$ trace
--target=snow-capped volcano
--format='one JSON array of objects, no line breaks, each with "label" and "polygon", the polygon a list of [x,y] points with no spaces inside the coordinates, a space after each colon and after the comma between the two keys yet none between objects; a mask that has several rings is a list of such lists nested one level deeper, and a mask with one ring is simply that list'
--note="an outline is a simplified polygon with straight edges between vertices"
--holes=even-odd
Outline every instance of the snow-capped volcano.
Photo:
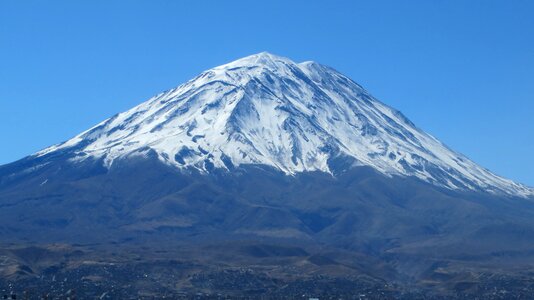
[{"label": "snow-capped volcano", "polygon": [[76,155],[70,161],[79,161],[91,158],[103,159],[108,168],[115,160],[155,153],[162,162],[181,168],[193,168],[209,173],[213,168],[232,169],[240,165],[250,164],[269,165],[289,175],[306,171],[321,171],[335,174],[339,165],[332,163],[341,157],[345,163],[344,168],[354,166],[369,166],[386,175],[414,176],[433,184],[452,189],[480,190],[524,196],[534,195],[532,189],[495,175],[458,153],[451,150],[435,138],[419,129],[398,111],[378,101],[358,84],[329,67],[313,62],[296,63],[288,59],[263,52],[203,72],[195,78],[173,89],[158,95],[127,111],[116,115],[64,143],[50,147],[36,154],[40,156],[59,150],[71,151]]}]

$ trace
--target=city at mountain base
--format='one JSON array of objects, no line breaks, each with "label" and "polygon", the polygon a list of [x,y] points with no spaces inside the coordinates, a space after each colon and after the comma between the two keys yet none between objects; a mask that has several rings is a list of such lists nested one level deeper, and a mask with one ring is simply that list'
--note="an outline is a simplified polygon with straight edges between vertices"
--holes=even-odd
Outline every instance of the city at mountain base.
[{"label": "city at mountain base", "polygon": [[[308,245],[243,241],[235,241],[223,243],[171,244],[155,241],[150,243],[135,243],[80,245],[57,244],[36,246],[4,245],[0,250],[3,263],[0,292],[6,295],[16,295],[20,298],[71,299],[222,299],[307,299],[311,298],[328,299],[530,299],[534,292],[533,271],[526,268],[519,259],[512,268],[508,260],[504,265],[499,259],[489,262],[468,262],[460,260],[427,260],[423,266],[418,258],[396,260],[389,257],[387,261],[356,252]],[[396,272],[395,265],[418,272],[417,279]]]}]

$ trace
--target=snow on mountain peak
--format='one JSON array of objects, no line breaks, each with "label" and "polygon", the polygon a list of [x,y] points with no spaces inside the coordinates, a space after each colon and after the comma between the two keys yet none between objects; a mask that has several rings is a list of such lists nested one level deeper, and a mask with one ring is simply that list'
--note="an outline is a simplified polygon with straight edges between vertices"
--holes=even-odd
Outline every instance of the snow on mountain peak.
[{"label": "snow on mountain peak", "polygon": [[289,59],[262,52],[205,71],[193,79],[175,88],[160,94],[125,112],[118,114],[64,143],[50,147],[36,154],[40,156],[62,149],[72,152],[76,161],[92,158],[102,159],[109,168],[115,160],[144,155],[153,151],[162,162],[181,168],[194,168],[206,173],[215,168],[232,169],[240,165],[255,164],[271,166],[289,175],[306,171],[321,171],[333,174],[340,168],[337,161],[344,161],[343,168],[354,166],[369,166],[387,175],[414,176],[433,184],[452,189],[482,190],[523,196],[534,195],[534,190],[495,175],[461,155],[449,149],[436,139],[417,128],[399,112],[378,101],[358,84],[331,68],[314,62],[295,63]]},{"label": "snow on mountain peak", "polygon": [[289,59],[271,54],[267,52],[263,52],[256,54],[245,57],[229,63],[216,68],[224,68],[228,69],[246,66],[247,67],[254,67],[254,66],[267,68],[274,69],[278,68],[282,65],[287,64],[293,64],[293,62]]}]

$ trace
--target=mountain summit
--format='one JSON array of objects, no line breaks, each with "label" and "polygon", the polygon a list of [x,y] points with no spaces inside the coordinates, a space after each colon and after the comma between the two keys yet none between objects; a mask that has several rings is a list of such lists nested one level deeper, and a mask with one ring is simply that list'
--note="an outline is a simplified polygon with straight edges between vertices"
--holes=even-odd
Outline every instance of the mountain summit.
[{"label": "mountain summit", "polygon": [[267,165],[290,175],[301,172],[320,171],[335,175],[354,166],[368,166],[386,175],[414,176],[426,182],[450,189],[481,191],[522,196],[534,195],[533,190],[498,176],[479,166],[464,156],[448,148],[435,138],[419,129],[398,111],[377,100],[358,84],[331,68],[314,62],[296,63],[286,58],[262,52],[203,72],[193,79],[175,88],[160,94],[133,108],[110,118],[70,140],[39,152],[34,156],[39,157],[60,151],[69,153],[73,162],[91,159],[102,159],[106,167],[110,168],[116,160],[146,155],[153,152],[161,162],[182,169],[194,169],[208,173],[214,169],[231,169],[244,165]]}]

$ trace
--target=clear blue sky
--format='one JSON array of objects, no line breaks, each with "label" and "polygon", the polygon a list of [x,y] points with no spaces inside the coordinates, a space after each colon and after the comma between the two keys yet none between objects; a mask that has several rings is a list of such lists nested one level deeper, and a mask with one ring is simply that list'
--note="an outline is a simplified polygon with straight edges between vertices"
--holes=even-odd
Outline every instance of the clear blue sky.
[{"label": "clear blue sky", "polygon": [[451,1],[426,0],[416,1],[111,1],[28,1],[2,0],[0,6],[0,164],[16,160],[52,144],[65,140],[114,114],[125,110],[164,90],[174,87],[204,70],[250,54],[266,51],[298,61],[313,60],[332,66],[361,84],[382,101],[400,110],[420,127],[497,174],[534,186],[534,1],[493,1],[489,0]]}]

